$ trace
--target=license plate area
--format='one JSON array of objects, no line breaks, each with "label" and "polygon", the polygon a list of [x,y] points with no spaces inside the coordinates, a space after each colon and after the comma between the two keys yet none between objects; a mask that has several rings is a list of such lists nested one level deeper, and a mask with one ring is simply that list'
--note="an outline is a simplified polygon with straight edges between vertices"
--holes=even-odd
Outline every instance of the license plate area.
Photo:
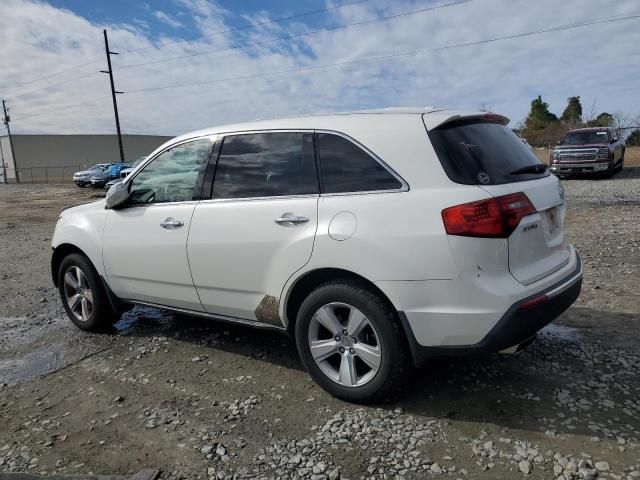
[{"label": "license plate area", "polygon": [[542,223],[544,233],[546,238],[552,238],[560,229],[560,208],[556,206],[540,212]]}]

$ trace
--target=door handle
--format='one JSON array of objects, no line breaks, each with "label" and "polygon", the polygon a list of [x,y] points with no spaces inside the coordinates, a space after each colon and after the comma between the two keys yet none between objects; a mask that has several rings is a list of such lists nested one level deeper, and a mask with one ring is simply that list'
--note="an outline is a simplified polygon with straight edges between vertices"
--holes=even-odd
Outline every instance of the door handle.
[{"label": "door handle", "polygon": [[275,219],[274,222],[279,225],[284,226],[292,226],[307,223],[309,220],[309,218],[303,216],[287,215],[286,214],[282,216]]},{"label": "door handle", "polygon": [[174,218],[170,217],[160,223],[161,227],[169,230],[176,229],[180,228],[184,226],[184,223],[182,221],[173,219]]}]

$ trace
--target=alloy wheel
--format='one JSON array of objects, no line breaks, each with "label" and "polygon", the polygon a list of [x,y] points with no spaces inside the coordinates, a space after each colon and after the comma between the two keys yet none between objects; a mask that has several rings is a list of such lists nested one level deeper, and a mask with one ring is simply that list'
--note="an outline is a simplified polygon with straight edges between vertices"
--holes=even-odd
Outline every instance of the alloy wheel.
[{"label": "alloy wheel", "polygon": [[88,322],[93,311],[93,293],[87,277],[80,267],[73,265],[66,270],[64,277],[64,287],[65,299],[70,311],[79,322]]},{"label": "alloy wheel", "polygon": [[348,387],[358,387],[364,385],[374,378],[380,368],[381,362],[381,346],[378,334],[373,325],[361,311],[350,305],[343,303],[334,302],[325,305],[318,309],[312,318],[309,326],[308,337],[310,352],[315,362],[324,374],[335,382]]}]

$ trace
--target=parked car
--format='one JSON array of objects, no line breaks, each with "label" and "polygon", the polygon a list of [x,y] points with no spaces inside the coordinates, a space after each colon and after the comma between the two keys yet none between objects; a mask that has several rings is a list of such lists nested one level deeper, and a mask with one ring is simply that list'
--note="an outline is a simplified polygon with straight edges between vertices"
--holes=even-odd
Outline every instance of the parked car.
[{"label": "parked car", "polygon": [[53,236],[52,275],[69,318],[82,330],[95,331],[110,327],[132,304],[152,305],[173,311],[286,333],[294,337],[304,366],[316,382],[336,397],[363,402],[382,397],[402,379],[410,364],[421,365],[435,355],[488,352],[515,352],[575,301],[581,289],[582,262],[564,234],[565,207],[563,186],[507,126],[506,117],[483,112],[424,109],[394,109],[271,120],[208,129],[177,137],[154,151],[148,162],[109,191],[106,199],[62,211]]},{"label": "parked car", "polygon": [[144,156],[137,159],[131,163],[128,167],[124,169],[120,172],[120,176],[122,179],[129,175],[130,173],[134,171],[136,167],[142,163],[142,162],[148,157]]},{"label": "parked car", "polygon": [[76,172],[73,175],[73,181],[76,185],[80,187],[84,187],[90,185],[91,176],[97,173],[101,172],[111,165],[108,163],[100,163],[92,166],[85,170]]},{"label": "parked car", "polygon": [[106,183],[104,187],[106,189],[104,190],[109,190],[114,184],[119,183],[123,180],[121,178],[117,178],[117,179],[110,180],[110,181]]},{"label": "parked car", "polygon": [[580,173],[600,173],[610,178],[616,171],[622,170],[624,163],[625,145],[614,128],[584,128],[569,131],[558,143],[550,153],[550,170],[558,175],[564,175]]},{"label": "parked car", "polygon": [[128,166],[126,163],[113,163],[106,169],[102,171],[98,172],[91,176],[90,181],[91,187],[96,188],[103,188],[110,180],[119,179],[121,171]]}]

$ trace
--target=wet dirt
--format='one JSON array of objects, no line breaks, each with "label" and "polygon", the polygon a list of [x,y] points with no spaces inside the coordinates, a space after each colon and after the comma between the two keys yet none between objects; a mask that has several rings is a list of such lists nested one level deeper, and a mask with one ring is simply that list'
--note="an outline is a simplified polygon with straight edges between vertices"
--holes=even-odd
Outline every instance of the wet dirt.
[{"label": "wet dirt", "polygon": [[[599,185],[593,180],[565,181],[569,204],[568,232],[586,262],[582,298],[518,355],[436,359],[412,374],[405,386],[380,405],[361,407],[336,400],[317,387],[303,370],[291,340],[282,335],[164,312],[150,307],[134,307],[108,333],[97,335],[81,332],[66,319],[49,271],[50,239],[60,208],[94,199],[96,192],[65,186],[0,186],[0,470],[78,474],[132,474],[146,467],[161,467],[163,478],[383,478],[420,478],[443,475],[453,478],[555,478],[569,470],[568,478],[591,478],[585,472],[606,460],[609,470],[593,474],[600,477],[632,479],[640,468],[640,289],[640,232],[640,205],[635,200],[640,178],[623,176]],[[530,474],[522,473],[521,462],[530,462]]]}]

